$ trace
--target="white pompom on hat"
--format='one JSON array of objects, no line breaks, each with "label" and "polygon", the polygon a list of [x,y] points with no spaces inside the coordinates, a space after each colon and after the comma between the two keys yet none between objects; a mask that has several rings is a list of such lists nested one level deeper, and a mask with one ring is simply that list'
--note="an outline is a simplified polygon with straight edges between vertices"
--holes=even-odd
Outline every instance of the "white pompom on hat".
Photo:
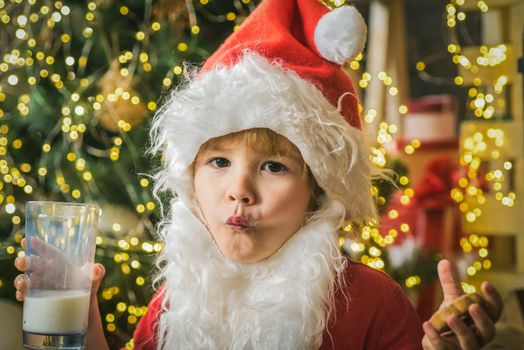
[{"label": "white pompom on hat", "polygon": [[343,218],[362,221],[376,216],[376,208],[370,190],[373,169],[370,163],[369,150],[363,139],[357,99],[350,77],[340,65],[361,52],[365,41],[366,27],[361,15],[352,7],[342,7],[331,11],[317,0],[263,0],[257,8],[205,63],[196,76],[186,85],[173,92],[170,98],[156,114],[152,131],[154,151],[164,151],[166,166],[158,175],[157,188],[167,188],[191,208],[195,203],[191,165],[201,145],[212,138],[252,128],[267,128],[285,137],[297,146],[316,180],[329,199],[338,201],[345,214]]}]

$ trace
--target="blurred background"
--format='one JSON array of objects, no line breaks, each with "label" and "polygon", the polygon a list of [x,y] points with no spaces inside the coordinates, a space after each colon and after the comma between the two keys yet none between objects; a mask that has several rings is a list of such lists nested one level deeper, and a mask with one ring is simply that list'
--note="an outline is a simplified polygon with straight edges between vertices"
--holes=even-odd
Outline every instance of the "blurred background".
[{"label": "blurred background", "polygon": [[[98,294],[106,335],[111,348],[132,348],[132,332],[146,309],[153,290],[151,286],[155,256],[164,247],[157,241],[155,226],[160,219],[162,198],[153,199],[151,175],[162,161],[146,155],[151,118],[171,88],[184,81],[184,67],[200,65],[261,1],[255,0],[100,0],[90,1],[0,0],[0,325],[0,349],[18,349],[21,343],[21,304],[15,301],[13,260],[24,253],[19,244],[24,236],[25,202],[32,200],[45,200],[96,203],[102,208],[96,258],[108,271]],[[524,0],[414,0],[364,1],[324,0],[325,5],[336,7],[350,4],[358,7],[368,23],[368,40],[364,53],[345,65],[361,98],[361,111],[375,166],[396,171],[396,184],[377,182],[373,187],[382,220],[359,227],[348,221],[340,238],[341,249],[351,257],[390,274],[405,289],[423,319],[428,318],[442,300],[436,284],[436,262],[444,256],[458,265],[466,292],[478,290],[480,281],[488,279],[502,292],[507,307],[498,332],[522,347],[524,323],[524,236],[523,53]]]}]

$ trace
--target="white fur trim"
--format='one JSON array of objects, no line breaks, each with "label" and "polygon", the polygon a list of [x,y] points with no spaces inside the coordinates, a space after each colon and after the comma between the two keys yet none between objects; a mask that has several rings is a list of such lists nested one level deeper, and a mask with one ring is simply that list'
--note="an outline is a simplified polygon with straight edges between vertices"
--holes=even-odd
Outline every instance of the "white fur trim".
[{"label": "white fur trim", "polygon": [[329,12],[320,19],[315,30],[314,39],[317,49],[326,60],[342,65],[347,61],[355,57],[363,50],[366,40],[367,27],[364,20],[358,11],[353,6],[344,6]]},{"label": "white fur trim", "polygon": [[182,202],[173,203],[170,220],[162,225],[161,238],[166,244],[159,257],[158,264],[164,266],[156,280],[165,280],[164,296],[158,334],[158,349],[229,349],[233,350],[250,349],[318,349],[322,341],[322,335],[334,305],[334,288],[345,266],[345,259],[339,254],[337,230],[343,210],[336,202],[326,202],[320,210],[271,257],[255,264],[241,264],[233,262],[222,256],[205,227]]},{"label": "white fur trim", "polygon": [[376,208],[370,192],[372,169],[369,157],[369,147],[364,143],[362,132],[350,126],[336,109],[314,85],[302,79],[294,71],[285,71],[276,63],[271,64],[266,58],[254,53],[246,53],[240,62],[232,67],[218,67],[193,80],[185,87],[173,93],[170,99],[155,116],[152,129],[153,151],[165,153],[165,168],[156,175],[155,191],[162,189],[170,190],[196,212],[191,165],[201,145],[212,138],[251,128],[267,128],[285,137],[297,146],[316,180],[328,198],[342,203],[346,210],[346,219],[359,221],[375,217]]}]

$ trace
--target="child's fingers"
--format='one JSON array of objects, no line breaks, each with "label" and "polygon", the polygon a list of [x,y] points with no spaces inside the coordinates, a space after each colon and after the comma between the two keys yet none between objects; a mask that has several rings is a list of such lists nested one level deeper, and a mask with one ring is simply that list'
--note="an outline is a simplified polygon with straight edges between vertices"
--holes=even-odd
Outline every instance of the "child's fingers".
[{"label": "child's fingers", "polygon": [[19,291],[16,291],[16,299],[19,301],[24,301],[25,297],[25,294]]},{"label": "child's fingers", "polygon": [[440,335],[428,321],[427,321],[423,323],[423,329],[425,333],[426,337],[423,340],[422,344],[424,349],[427,350],[431,350],[436,349],[438,345],[442,342]]},{"label": "child's fingers", "polygon": [[450,302],[463,294],[463,291],[460,285],[460,281],[456,270],[454,266],[449,260],[444,259],[439,262],[437,267],[438,271],[439,279],[442,287],[444,298],[444,302]]},{"label": "child's fingers", "polygon": [[25,278],[26,277],[22,274],[21,274],[17,276],[14,281],[14,285],[17,291],[19,291],[23,293],[25,293],[27,286]]},{"label": "child's fingers", "polygon": [[482,291],[486,297],[484,305],[485,309],[493,321],[496,322],[500,317],[502,312],[503,306],[503,302],[501,297],[497,290],[488,282],[483,282],[481,286]]},{"label": "child's fingers", "polygon": [[480,345],[479,340],[471,328],[466,325],[462,320],[455,315],[448,316],[447,322],[449,326],[456,336],[460,345],[460,349],[480,349]]},{"label": "child's fingers", "polygon": [[96,294],[99,288],[101,281],[105,274],[105,268],[102,264],[96,263],[93,268],[92,275],[92,291],[91,295],[96,297]]},{"label": "child's fingers", "polygon": [[468,311],[472,318],[477,329],[478,335],[481,344],[486,344],[490,342],[494,337],[496,332],[494,323],[486,311],[478,304],[474,304],[469,307]]},{"label": "child's fingers", "polygon": [[14,264],[17,269],[22,272],[24,272],[28,270],[30,266],[28,257],[24,256],[20,256],[16,258]]}]

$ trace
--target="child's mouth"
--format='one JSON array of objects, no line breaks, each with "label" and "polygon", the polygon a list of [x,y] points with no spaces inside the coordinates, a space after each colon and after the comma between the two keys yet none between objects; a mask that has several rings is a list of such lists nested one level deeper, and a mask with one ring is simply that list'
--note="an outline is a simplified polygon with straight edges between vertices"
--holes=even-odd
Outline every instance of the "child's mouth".
[{"label": "child's mouth", "polygon": [[238,216],[233,216],[229,217],[226,221],[226,224],[231,230],[236,231],[243,231],[248,229],[252,227],[251,223],[245,218],[237,215]]}]

